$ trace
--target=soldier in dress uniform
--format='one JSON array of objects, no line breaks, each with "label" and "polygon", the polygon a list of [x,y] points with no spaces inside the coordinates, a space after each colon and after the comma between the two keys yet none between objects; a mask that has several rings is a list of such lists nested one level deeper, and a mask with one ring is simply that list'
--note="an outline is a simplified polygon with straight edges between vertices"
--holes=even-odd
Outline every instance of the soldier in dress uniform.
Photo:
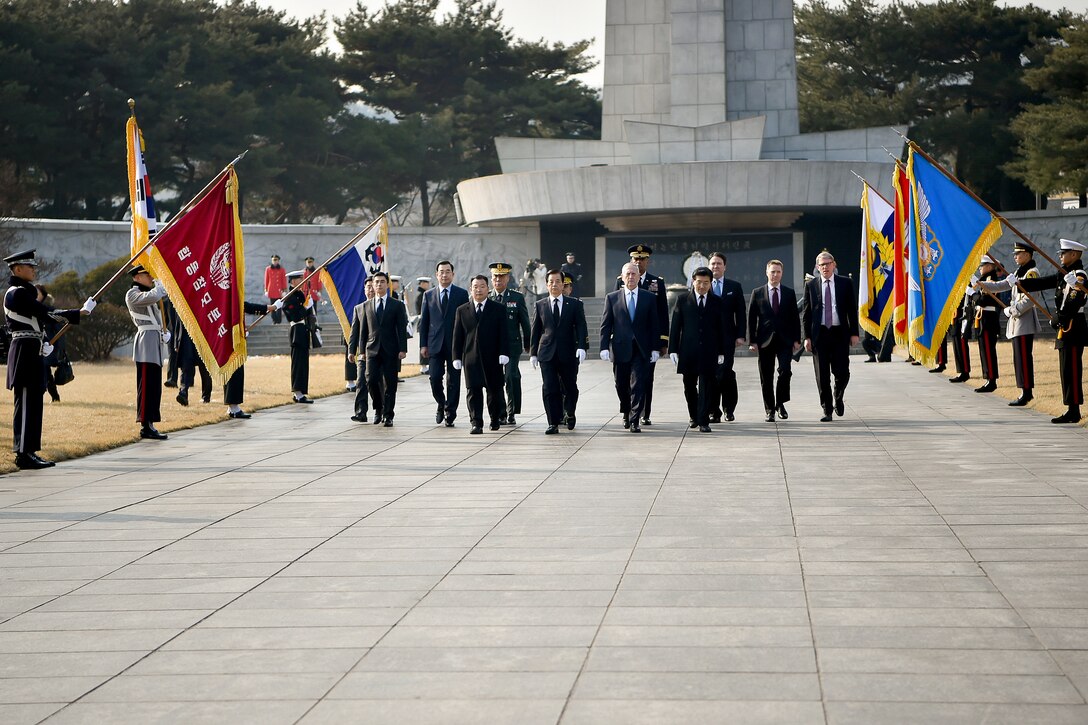
[{"label": "soldier in dress uniform", "polygon": [[1059,365],[1063,396],[1063,401],[1067,406],[1067,413],[1052,419],[1052,424],[1079,423],[1081,416],[1080,406],[1084,403],[1083,383],[1083,351],[1088,339],[1088,321],[1082,311],[1088,298],[1088,274],[1084,269],[1082,257],[1087,245],[1068,239],[1060,239],[1059,262],[1064,269],[1054,274],[1021,280],[1013,273],[1007,280],[1011,288],[1018,283],[1027,292],[1055,288],[1055,313],[1050,325],[1058,331],[1055,346],[1059,354]]},{"label": "soldier in dress uniform", "polygon": [[[228,408],[228,417],[232,419],[250,419],[252,415],[243,411],[240,406],[244,399],[244,364],[237,369],[227,381],[224,387],[224,402]],[[270,314],[274,311],[278,311],[274,304],[262,304],[243,301],[244,314],[255,315]]]},{"label": "soldier in dress uniform", "polygon": [[[974,390],[978,393],[988,393],[996,390],[999,371],[996,348],[1000,327],[1000,311],[997,300],[993,296],[979,294],[976,299],[974,326],[978,336],[978,344],[983,375],[986,380],[984,385]],[[988,255],[983,255],[978,270],[978,282],[988,282],[998,280],[995,261]]]},{"label": "soldier in dress uniform", "polygon": [[[631,262],[637,265],[640,273],[639,288],[656,295],[656,307],[658,315],[658,328],[660,335],[658,355],[663,356],[667,354],[669,342],[669,321],[667,293],[665,280],[652,274],[647,271],[653,250],[651,246],[644,244],[636,244],[628,248]],[[646,383],[641,424],[652,425],[650,420],[656,362],[650,364],[649,373]],[[615,289],[623,288],[624,283],[621,275],[617,280]]]},{"label": "soldier in dress uniform", "polygon": [[519,366],[520,354],[529,352],[530,332],[530,322],[524,295],[517,291],[508,288],[512,268],[507,262],[495,262],[490,264],[492,288],[489,298],[501,305],[505,312],[507,349],[505,353],[509,359],[504,371],[506,402],[505,418],[499,419],[501,424],[516,425],[516,415],[521,414],[522,390]]},{"label": "soldier in dress uniform", "polygon": [[288,279],[291,292],[273,305],[282,310],[290,326],[289,332],[291,363],[291,388],[294,402],[312,404],[313,400],[308,397],[310,334],[308,323],[314,307],[313,297],[299,286],[306,273],[302,270],[289,272]]},{"label": "soldier in dress uniform", "polygon": [[16,466],[21,469],[42,469],[56,464],[38,456],[37,452],[41,447],[41,435],[45,386],[43,358],[52,352],[52,347],[43,336],[44,324],[50,320],[79,324],[81,314],[90,314],[96,303],[90,297],[80,310],[54,310],[38,300],[38,292],[34,285],[37,274],[36,250],[30,249],[4,258],[11,271],[9,286],[4,299],[4,309],[11,338],[7,353],[7,387],[14,393],[13,444]]},{"label": "soldier in dress uniform", "polygon": [[565,263],[561,265],[560,270],[564,276],[564,278],[569,277],[571,281],[572,292],[563,292],[567,296],[578,297],[573,292],[574,288],[580,283],[583,277],[583,269],[581,264],[575,261],[576,257],[574,251],[568,251],[565,255]]},{"label": "soldier in dress uniform", "polygon": [[137,384],[137,421],[141,423],[140,438],[165,441],[167,435],[156,430],[153,423],[161,421],[162,368],[165,358],[165,348],[167,341],[159,302],[168,295],[160,280],[153,280],[150,273],[141,265],[136,265],[129,271],[134,285],[126,293],[126,307],[137,330],[133,345],[133,359],[136,364]]},{"label": "soldier in dress uniform", "polygon": [[[1024,406],[1033,399],[1034,376],[1033,361],[1033,343],[1035,334],[1041,330],[1037,309],[1033,299],[1018,287],[1013,287],[1011,303],[1002,310],[1007,319],[1006,336],[1013,346],[1013,361],[1017,386],[1021,389],[1021,396],[1008,404],[1011,406]],[[1014,245],[1013,256],[1018,266],[1014,273],[1019,280],[1039,278],[1039,274],[1033,256],[1034,250],[1022,241]],[[1005,292],[1008,286],[1004,280],[994,282],[980,280],[977,286],[982,290],[993,293]]]},{"label": "soldier in dress uniform", "polygon": [[952,341],[953,354],[957,375],[948,380],[952,383],[962,383],[968,381],[971,372],[970,343],[972,336],[971,322],[974,318],[973,307],[973,294],[964,294],[956,309],[946,336]]}]

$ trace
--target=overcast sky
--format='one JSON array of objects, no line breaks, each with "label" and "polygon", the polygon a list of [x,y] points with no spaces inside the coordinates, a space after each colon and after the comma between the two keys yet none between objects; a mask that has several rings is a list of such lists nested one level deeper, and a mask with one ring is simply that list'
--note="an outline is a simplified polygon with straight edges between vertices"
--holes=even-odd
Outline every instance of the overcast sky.
[{"label": "overcast sky", "polygon": [[[605,0],[498,0],[498,7],[502,10],[505,24],[513,29],[515,35],[524,39],[571,42],[583,39],[596,38],[591,51],[600,61],[603,55]],[[296,17],[307,17],[324,11],[330,19],[346,15],[356,4],[356,0],[257,0],[258,4],[274,7]],[[1033,5],[1052,10],[1068,8],[1077,12],[1088,12],[1088,0],[1035,0],[1031,3],[1009,0],[999,4],[1013,6]],[[599,88],[603,81],[603,70],[600,64],[584,76],[586,84]],[[451,12],[455,5],[454,0],[440,0],[440,13]],[[384,0],[363,0],[363,5],[376,10],[386,4]]]}]

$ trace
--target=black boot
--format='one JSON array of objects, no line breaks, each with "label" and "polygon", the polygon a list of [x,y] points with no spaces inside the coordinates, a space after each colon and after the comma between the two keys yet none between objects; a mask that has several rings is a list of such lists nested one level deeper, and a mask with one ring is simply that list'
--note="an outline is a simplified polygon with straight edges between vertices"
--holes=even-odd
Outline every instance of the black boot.
[{"label": "black boot", "polygon": [[141,439],[164,440],[168,438],[167,434],[160,432],[154,427],[152,423],[143,423],[140,433]]}]

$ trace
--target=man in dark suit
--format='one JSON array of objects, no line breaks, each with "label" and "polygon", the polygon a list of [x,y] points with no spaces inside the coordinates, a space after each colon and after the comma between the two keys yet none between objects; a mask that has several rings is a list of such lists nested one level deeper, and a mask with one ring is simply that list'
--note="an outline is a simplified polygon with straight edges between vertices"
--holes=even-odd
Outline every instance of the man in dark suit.
[{"label": "man in dark suit", "polygon": [[[792,356],[801,349],[801,327],[795,292],[782,284],[783,263],[776,259],[768,262],[766,266],[767,285],[758,288],[752,292],[748,313],[748,337],[751,351],[758,353],[758,365],[767,422],[774,422],[776,412],[783,421],[789,417],[783,403],[789,402]],[[775,385],[774,374],[776,360],[778,365],[778,379]]]},{"label": "man in dark suit", "polygon": [[738,391],[734,367],[735,349],[745,344],[745,317],[746,311],[743,291],[739,282],[725,278],[727,263],[725,255],[719,252],[713,252],[709,258],[709,267],[712,274],[711,292],[723,301],[722,311],[726,333],[722,364],[718,366],[715,382],[715,387],[711,395],[710,423],[720,423],[723,413],[727,421],[735,421],[735,411],[738,400]]},{"label": "man in dark suit", "polygon": [[710,410],[715,401],[717,387],[715,381],[719,366],[725,362],[725,348],[732,348],[736,337],[727,330],[724,299],[712,293],[712,273],[709,267],[698,267],[693,271],[691,289],[681,294],[674,309],[671,321],[669,351],[671,360],[682,377],[691,428],[698,427],[700,432],[710,432]]},{"label": "man in dark suit", "polygon": [[600,331],[600,355],[602,360],[612,361],[616,389],[624,419],[624,427],[635,433],[641,433],[640,418],[645,422],[643,411],[647,382],[653,375],[653,365],[660,357],[660,325],[654,294],[641,288],[639,282],[639,266],[633,261],[624,266],[622,273],[624,287],[606,296]]},{"label": "man in dark suit", "polygon": [[565,418],[568,430],[575,429],[578,396],[577,377],[579,364],[586,359],[585,342],[589,339],[583,305],[579,299],[563,296],[563,275],[559,269],[547,271],[548,296],[536,302],[536,313],[530,336],[530,362],[535,369],[539,365],[542,376],[542,396],[548,423],[546,434],[556,434],[561,420]]},{"label": "man in dark suit", "polygon": [[363,303],[361,316],[357,306],[358,327],[353,326],[349,346],[353,362],[358,351],[366,356],[366,383],[375,407],[375,423],[382,421],[385,427],[392,427],[396,400],[397,378],[401,364],[407,353],[407,312],[404,303],[392,297],[387,273],[379,271],[373,277],[374,296]]},{"label": "man in dark suit", "polygon": [[506,414],[503,366],[509,365],[506,313],[502,305],[488,298],[488,280],[482,275],[478,275],[471,280],[471,300],[457,309],[453,333],[452,353],[454,368],[464,372],[467,388],[467,400],[472,428],[470,434],[481,434],[483,426],[483,394],[485,388],[490,421],[490,430],[497,431]]},{"label": "man in dark suit", "polygon": [[[429,359],[429,375],[433,398],[437,404],[436,424],[445,421],[446,427],[453,427],[460,396],[460,371],[453,368],[451,352],[455,311],[459,306],[468,302],[468,292],[463,288],[454,285],[454,266],[449,260],[441,260],[435,267],[438,286],[425,291],[419,327],[421,357]],[[443,384],[444,377],[448,378],[448,383]]]},{"label": "man in dark suit", "polygon": [[[817,256],[816,263],[819,275],[806,284],[802,315],[805,349],[812,353],[818,391],[823,412],[822,422],[832,421],[832,405],[837,416],[844,416],[844,392],[850,379],[849,364],[850,347],[859,343],[859,334],[856,302],[852,281],[847,277],[835,274],[836,264],[834,257],[826,250]],[[834,374],[834,387],[831,379]]]},{"label": "man in dark suit", "polygon": [[[638,287],[653,294],[658,320],[659,340],[657,345],[658,357],[666,354],[669,342],[669,319],[667,293],[665,280],[648,272],[648,267],[653,250],[651,246],[642,243],[629,247],[628,251],[632,263],[637,265],[639,273]],[[652,425],[650,418],[652,403],[654,375],[656,363],[652,363],[649,369],[649,374],[646,380],[645,400],[642,415],[642,424]],[[625,283],[621,275],[616,284],[616,290],[624,289]]]}]

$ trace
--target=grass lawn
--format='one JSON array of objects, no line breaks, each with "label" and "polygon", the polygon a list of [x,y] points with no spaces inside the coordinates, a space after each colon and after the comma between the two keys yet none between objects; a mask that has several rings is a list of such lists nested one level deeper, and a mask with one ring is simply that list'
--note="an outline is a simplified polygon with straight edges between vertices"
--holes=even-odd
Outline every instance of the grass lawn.
[{"label": "grass lawn", "polygon": [[[138,440],[140,426],[135,420],[136,387],[135,367],[131,360],[115,359],[106,363],[74,363],[75,380],[59,389],[61,401],[53,404],[45,394],[42,457],[52,460],[65,460],[124,445]],[[245,398],[242,407],[247,412],[291,403],[289,356],[250,357],[245,366]],[[163,420],[155,426],[165,433],[226,420],[222,386],[215,386],[210,404],[200,403],[199,380],[197,375],[197,388],[190,391],[188,408],[175,401],[176,389],[164,388],[161,412]],[[345,392],[343,355],[312,355],[310,359],[310,397],[318,398]],[[3,451],[11,451],[12,440],[10,423],[13,413],[13,399],[10,392],[4,391],[6,395],[0,396],[0,417],[3,430],[0,441]],[[15,470],[13,454],[0,453],[0,474]],[[420,366],[405,364],[402,370],[402,378],[418,374]]]}]

